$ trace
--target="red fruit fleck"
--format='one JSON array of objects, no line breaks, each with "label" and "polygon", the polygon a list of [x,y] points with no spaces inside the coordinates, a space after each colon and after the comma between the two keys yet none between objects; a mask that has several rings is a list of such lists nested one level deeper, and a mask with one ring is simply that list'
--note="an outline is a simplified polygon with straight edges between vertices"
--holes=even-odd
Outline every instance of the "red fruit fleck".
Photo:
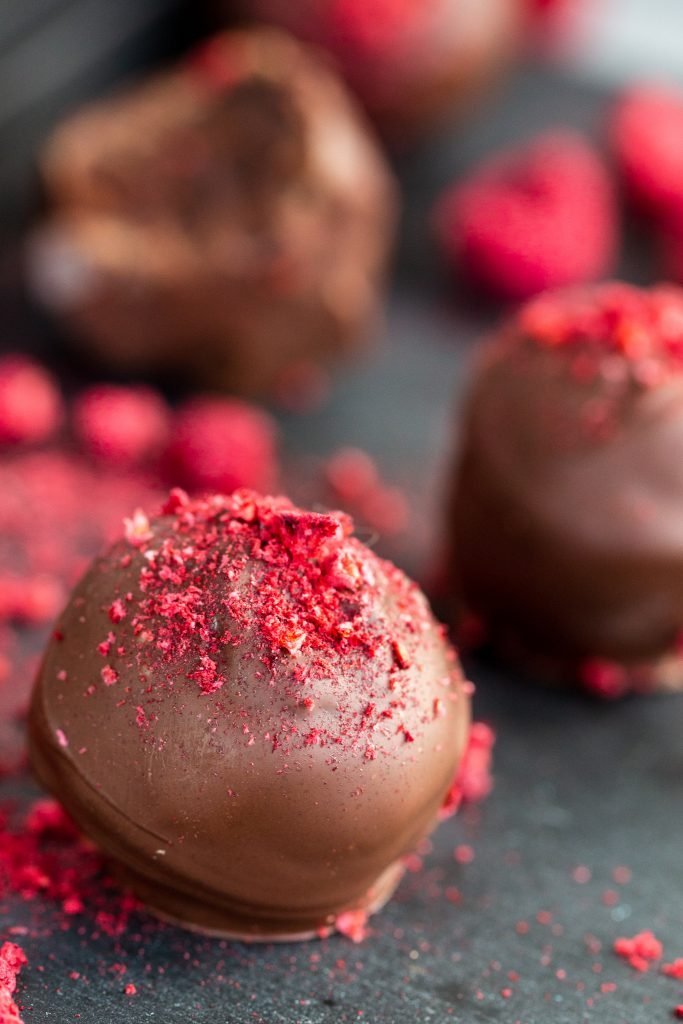
[{"label": "red fruit fleck", "polygon": [[677,980],[683,981],[683,957],[675,959],[672,963],[663,965],[662,969],[662,973]]},{"label": "red fruit fleck", "polygon": [[683,215],[683,90],[671,86],[643,85],[632,88],[622,96],[613,114],[611,125],[612,145],[627,188],[635,202],[646,212],[660,220],[675,214]]},{"label": "red fruit fleck", "polygon": [[356,943],[362,942],[367,937],[367,912],[363,910],[356,910],[342,913],[335,919],[335,928],[339,932]]},{"label": "red fruit fleck", "polygon": [[545,289],[591,281],[606,274],[613,264],[617,248],[618,228],[614,187],[600,157],[583,138],[568,131],[540,137],[525,147],[504,152],[486,162],[467,180],[452,187],[437,205],[435,218],[437,234],[448,257],[479,286],[502,298],[516,300],[528,298]]},{"label": "red fruit fleck", "polygon": [[97,461],[119,467],[138,466],[158,456],[167,443],[170,427],[170,414],[164,399],[149,387],[126,387],[111,385],[98,385],[83,392],[74,402],[73,423],[76,437],[87,454]]},{"label": "red fruit fleck", "polygon": [[615,953],[627,961],[632,968],[640,972],[647,972],[652,962],[660,960],[663,953],[662,944],[650,930],[645,930],[630,938],[622,937],[615,940],[613,948]]},{"label": "red fruit fleck", "polygon": [[496,739],[495,733],[491,727],[482,722],[474,722],[471,727],[467,746],[454,781],[446,797],[440,813],[441,817],[447,817],[456,812],[462,802],[480,802],[489,795],[493,787],[493,781],[491,773],[492,752]]},{"label": "red fruit fleck", "polygon": [[599,659],[591,659],[584,662],[580,670],[580,679],[585,689],[595,696],[608,700],[618,699],[624,695],[628,688],[624,669],[617,664]]},{"label": "red fruit fleck", "polygon": [[189,401],[178,411],[166,460],[168,473],[174,481],[193,491],[216,491],[228,493],[241,487],[248,487],[267,492],[273,487],[277,474],[275,423],[267,413],[243,401],[225,398],[197,398]]},{"label": "red fruit fleck", "polygon": [[44,441],[56,432],[63,419],[63,409],[61,396],[54,380],[48,371],[28,357],[21,355],[10,355],[0,358],[0,444],[36,443]]}]

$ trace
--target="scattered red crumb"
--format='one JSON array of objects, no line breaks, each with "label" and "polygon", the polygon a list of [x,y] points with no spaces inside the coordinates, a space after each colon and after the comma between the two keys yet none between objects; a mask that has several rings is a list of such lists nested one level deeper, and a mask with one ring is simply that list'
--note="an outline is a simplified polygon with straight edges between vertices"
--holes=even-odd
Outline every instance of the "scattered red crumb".
[{"label": "scattered red crumb", "polygon": [[662,944],[651,931],[645,930],[630,938],[622,937],[615,940],[613,948],[616,954],[626,960],[633,969],[640,972],[648,971],[652,963],[661,959],[663,954]]},{"label": "scattered red crumb", "polygon": [[601,901],[605,906],[614,906],[618,905],[620,898],[619,893],[611,889],[607,889],[602,892]]},{"label": "scattered red crumb", "polygon": [[75,435],[85,451],[94,461],[117,467],[132,467],[142,465],[160,454],[167,442],[170,430],[170,411],[160,394],[148,387],[127,387],[101,384],[90,388],[75,399],[72,416]]},{"label": "scattered red crumb", "polygon": [[63,414],[62,399],[56,383],[48,371],[28,357],[21,355],[8,355],[0,358],[0,444],[38,443],[49,439],[61,425]]},{"label": "scattered red crumb", "polygon": [[368,918],[367,912],[363,910],[347,911],[338,915],[335,921],[335,930],[356,943],[362,943],[367,936],[368,932],[367,924]]},{"label": "scattered red crumb", "polygon": [[136,995],[137,991],[135,984],[131,983],[127,983],[124,989],[124,994],[130,997]]},{"label": "scattered red crumb", "polygon": [[237,399],[204,397],[189,400],[178,411],[174,423],[172,439],[166,455],[166,470],[173,483],[186,487],[192,491],[214,491],[229,493],[240,487],[248,487],[265,492],[271,491],[277,476],[276,433],[275,423],[267,413],[257,407]]},{"label": "scattered red crumb", "polygon": [[459,844],[454,850],[454,858],[456,862],[463,865],[473,862],[475,858],[475,851],[469,844]]},{"label": "scattered red crumb", "polygon": [[339,450],[329,459],[325,467],[325,478],[334,500],[340,503],[368,526],[387,536],[397,534],[406,529],[409,519],[409,506],[405,495],[401,490],[382,481],[376,463],[368,453],[358,448],[347,447]]},{"label": "scattered red crumb", "polygon": [[457,184],[440,199],[435,212],[436,231],[448,258],[465,271],[470,280],[499,297],[519,301],[546,289],[592,281],[608,273],[615,260],[618,237],[618,222],[613,184],[601,160],[584,139],[567,131],[540,137],[522,148],[504,152],[484,163],[467,181]]},{"label": "scattered red crumb", "polygon": [[627,188],[635,202],[646,212],[663,222],[670,216],[683,214],[683,91],[673,86],[641,85],[629,89],[620,99],[613,113],[610,130],[612,145]]},{"label": "scattered red crumb", "polygon": [[622,885],[628,884],[632,878],[632,873],[631,869],[625,866],[616,866],[612,872],[612,877],[615,883]]},{"label": "scattered red crumb", "polygon": [[397,47],[402,48],[411,38],[416,24],[434,4],[434,0],[376,0],[370,5],[364,0],[331,0],[320,8],[321,12],[316,29],[317,40],[331,49],[352,70],[357,61],[376,61],[395,53]]},{"label": "scattered red crumb", "polygon": [[[542,296],[528,303],[520,312],[508,336],[511,344],[527,341],[564,351],[571,357],[581,357],[585,371],[582,376],[588,380],[599,374],[607,357],[619,357],[631,383],[647,389],[659,385],[683,370],[683,289],[664,285],[646,289],[618,282],[610,282],[585,289],[570,289]],[[601,659],[592,659],[583,665],[586,684],[605,696],[619,695],[623,684],[616,665]]]},{"label": "scattered red crumb", "polygon": [[619,699],[628,691],[628,684],[625,672],[622,666],[602,659],[588,659],[580,666],[579,678],[585,690],[597,697],[607,700]]},{"label": "scattered red crumb", "polygon": [[683,957],[677,959],[670,963],[662,966],[662,973],[667,976],[679,980],[683,981]]},{"label": "scattered red crumb", "polygon": [[572,870],[572,879],[578,884],[586,884],[592,879],[592,872],[586,865],[579,865]]},{"label": "scattered red crumb", "polygon": [[19,1010],[13,998],[16,987],[16,980],[21,969],[27,962],[27,957],[19,946],[12,942],[5,942],[0,948],[0,1024],[22,1024]]},{"label": "scattered red crumb", "polygon": [[674,1008],[673,1015],[678,1019],[683,1019],[683,1003]]},{"label": "scattered red crumb", "polygon": [[484,800],[490,793],[493,787],[493,779],[491,773],[492,752],[496,741],[494,729],[482,722],[474,722],[471,727],[466,748],[455,779],[445,799],[441,812],[442,817],[448,817],[457,810],[461,802],[475,803]]}]

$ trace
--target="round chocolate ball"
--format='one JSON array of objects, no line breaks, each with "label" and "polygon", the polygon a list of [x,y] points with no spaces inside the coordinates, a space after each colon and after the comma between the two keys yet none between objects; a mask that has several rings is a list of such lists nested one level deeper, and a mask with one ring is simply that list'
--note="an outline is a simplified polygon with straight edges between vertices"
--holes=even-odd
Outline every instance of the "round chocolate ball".
[{"label": "round chocolate ball", "polygon": [[467,113],[476,97],[500,75],[520,48],[523,30],[528,24],[528,0],[384,0],[378,3],[365,0],[300,0],[296,3],[283,3],[279,0],[245,0],[245,4],[254,15],[283,26],[298,36],[326,49],[350,85],[358,94],[383,134],[398,143],[430,130],[442,118]]},{"label": "round chocolate ball", "polygon": [[178,66],[86,108],[58,127],[43,154],[40,168],[49,212],[28,243],[27,271],[35,295],[64,319],[72,334],[104,363],[123,371],[192,375],[211,386],[248,394],[276,394],[293,375],[303,376],[366,344],[375,325],[396,212],[396,190],[386,163],[359,110],[341,82],[314,53],[276,29],[259,29],[217,35]]},{"label": "round chocolate ball", "polygon": [[547,676],[577,680],[608,697],[633,689],[683,688],[683,290],[662,286],[646,290],[612,282],[589,290],[548,293],[527,305],[481,354],[468,403],[450,511],[452,580],[461,613],[473,613],[493,644]]},{"label": "round chocolate ball", "polygon": [[161,514],[149,520],[139,511],[127,524],[127,535],[94,563],[72,596],[48,646],[36,685],[30,715],[30,753],[36,774],[153,910],[184,925],[211,932],[255,938],[304,938],[329,931],[344,912],[372,913],[389,897],[402,873],[402,860],[436,824],[458,767],[469,727],[469,701],[457,659],[418,587],[355,539],[346,516],[301,511],[282,498],[262,498],[249,490],[193,501],[175,490]]}]

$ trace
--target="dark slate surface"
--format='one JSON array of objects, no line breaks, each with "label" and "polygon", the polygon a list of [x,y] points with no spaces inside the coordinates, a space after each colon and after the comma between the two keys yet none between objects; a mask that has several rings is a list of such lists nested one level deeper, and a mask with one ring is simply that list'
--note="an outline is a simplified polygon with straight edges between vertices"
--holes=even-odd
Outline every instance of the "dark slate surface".
[{"label": "dark slate surface", "polygon": [[[498,729],[494,794],[481,808],[470,808],[440,829],[421,872],[408,874],[396,898],[373,923],[371,938],[359,946],[342,937],[302,945],[254,946],[208,940],[171,928],[159,931],[143,915],[122,939],[87,940],[76,931],[21,939],[31,961],[19,985],[27,1022],[79,1020],[83,1024],[248,1024],[328,1024],[357,1021],[384,1024],[451,1021],[535,1024],[649,1024],[670,1019],[674,1005],[683,1001],[683,985],[653,972],[638,976],[610,952],[615,937],[651,927],[663,941],[670,959],[683,955],[683,863],[681,858],[683,777],[683,698],[636,699],[605,706],[573,693],[539,689],[497,668],[473,661],[467,668],[478,685],[475,713]],[[460,135],[450,133],[401,158],[398,169],[409,198],[384,346],[364,366],[339,376],[330,405],[316,415],[282,420],[289,461],[300,466],[301,456],[323,456],[342,443],[362,444],[379,458],[386,475],[409,488],[417,514],[412,545],[394,544],[394,553],[412,571],[427,579],[438,565],[438,515],[440,483],[454,441],[455,395],[462,390],[468,353],[477,335],[492,324],[499,310],[454,302],[429,244],[425,218],[439,186],[491,148],[559,121],[599,131],[605,100],[575,85],[533,69],[519,75],[484,118]],[[623,270],[636,280],[653,277],[641,242],[631,241]],[[15,304],[10,322],[46,351],[53,343]],[[128,999],[107,965],[123,960],[139,994]],[[28,909],[19,903],[9,916],[13,925],[29,922]],[[617,885],[612,872],[621,865],[632,869],[631,881]],[[471,846],[475,859],[459,864],[453,850]],[[578,866],[590,870],[590,880],[580,885],[573,875]],[[25,799],[29,782],[9,788]]]}]

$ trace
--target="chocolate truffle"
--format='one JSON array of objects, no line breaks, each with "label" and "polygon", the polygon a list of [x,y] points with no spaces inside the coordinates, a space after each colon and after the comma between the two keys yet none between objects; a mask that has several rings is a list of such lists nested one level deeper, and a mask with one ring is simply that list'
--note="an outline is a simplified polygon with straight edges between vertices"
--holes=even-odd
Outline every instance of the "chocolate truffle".
[{"label": "chocolate truffle", "polygon": [[648,290],[612,283],[589,289],[546,294],[528,304],[481,355],[469,399],[450,513],[452,533],[451,570],[461,609],[475,614],[491,642],[547,676],[578,680],[591,689],[612,696],[630,690],[683,689],[683,290],[662,286]]},{"label": "chocolate truffle", "polygon": [[72,333],[104,362],[123,371],[192,374],[211,385],[245,393],[273,393],[295,371],[326,364],[366,342],[379,310],[379,294],[395,220],[395,187],[384,160],[356,106],[334,74],[311,51],[275,29],[229,33],[212,39],[179,66],[76,114],[56,130],[42,157],[41,172],[50,212],[28,246],[28,274],[37,295],[64,318]]},{"label": "chocolate truffle", "polygon": [[442,117],[467,113],[476,97],[499,75],[519,49],[523,28],[528,22],[528,0],[383,0],[379,3],[366,0],[300,0],[296,3],[284,3],[280,0],[244,0],[252,13],[282,26],[330,52],[341,72],[362,100],[381,131],[397,143],[431,129]]},{"label": "chocolate truffle", "polygon": [[433,827],[447,798],[465,745],[469,722],[469,701],[456,656],[416,585],[353,538],[351,523],[343,514],[306,513],[280,498],[262,498],[249,490],[193,501],[175,490],[160,515],[149,520],[139,511],[127,525],[127,535],[95,562],[75,591],[49,643],[34,691],[30,720],[31,757],[38,779],[59,798],[81,828],[106,852],[142,899],[161,915],[204,931],[257,938],[303,938],[328,932],[343,913],[371,914],[390,896],[402,872],[402,860]]}]

